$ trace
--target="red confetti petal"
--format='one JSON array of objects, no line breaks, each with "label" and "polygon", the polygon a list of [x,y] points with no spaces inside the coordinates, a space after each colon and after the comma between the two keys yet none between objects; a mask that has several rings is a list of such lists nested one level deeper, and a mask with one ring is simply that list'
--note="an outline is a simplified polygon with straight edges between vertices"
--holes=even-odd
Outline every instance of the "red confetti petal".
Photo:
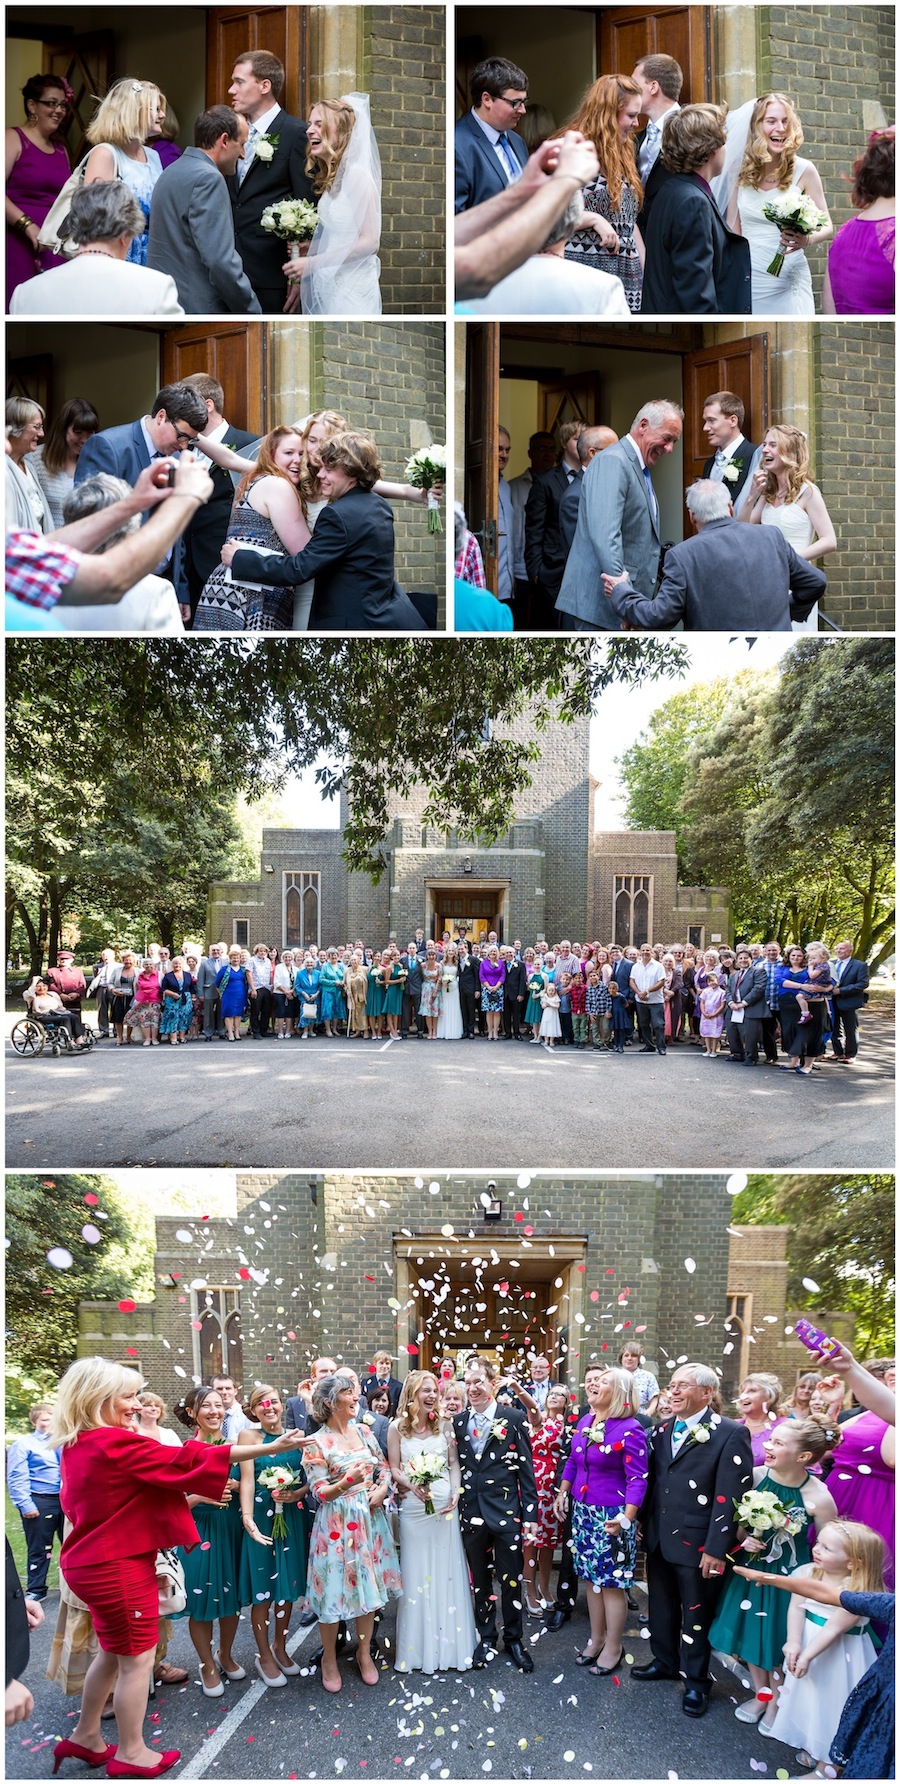
[{"label": "red confetti petal", "polygon": [[49,1188],[55,1188],[56,1184],[54,1180],[43,1180],[41,1186]]},{"label": "red confetti petal", "polygon": [[513,1218],[516,1223],[521,1223],[524,1219],[524,1215],[521,1211],[516,1211]]},{"label": "red confetti petal", "polygon": [[208,1214],[204,1214],[199,1218],[203,1221],[207,1221],[211,1218]]},{"label": "red confetti petal", "polygon": [[123,1313],[132,1313],[136,1311],[137,1302],[132,1299],[127,1298],[118,1301],[118,1310]]},{"label": "red confetti petal", "polygon": [[594,1303],[598,1302],[600,1297],[599,1295],[599,1291],[595,1290],[590,1292],[590,1301]]},{"label": "red confetti petal", "polygon": [[286,1335],[288,1340],[292,1342],[296,1340],[296,1335],[293,1331],[289,1331]]},{"label": "red confetti petal", "polygon": [[406,1347],[407,1353],[411,1356],[417,1356],[419,1353],[419,1347],[415,1344],[410,1344]]},{"label": "red confetti petal", "polygon": [[83,1197],[85,1204],[92,1207],[98,1205],[99,1199],[96,1195],[89,1193]]},{"label": "red confetti petal", "polygon": [[524,1232],[526,1236],[532,1236],[534,1232],[533,1226],[525,1225]]},{"label": "red confetti petal", "polygon": [[207,1540],[199,1545],[202,1551],[208,1551],[211,1546]]},{"label": "red confetti petal", "polygon": [[[364,1281],[373,1282],[377,1279],[372,1275],[365,1274]],[[370,1364],[369,1369],[369,1373],[374,1373],[374,1364]]]},{"label": "red confetti petal", "polygon": [[199,1321],[191,1321],[191,1328],[194,1330],[199,1331],[203,1329],[202,1322],[198,1320]]},{"label": "red confetti petal", "polygon": [[579,1263],[577,1267],[579,1273],[585,1273],[586,1267],[583,1263]]},{"label": "red confetti petal", "polygon": [[130,1347],[126,1349],[126,1355],[133,1357],[137,1356],[137,1351],[134,1347]]},{"label": "red confetti petal", "polygon": [[726,1496],[720,1494],[717,1498],[717,1503],[723,1504],[727,1503]]},{"label": "red confetti petal", "polygon": [[250,1268],[242,1267],[237,1271],[241,1280],[250,1280]]},{"label": "red confetti petal", "polygon": [[347,1529],[351,1530],[355,1530],[359,1528],[358,1522],[348,1520],[346,1525]]}]

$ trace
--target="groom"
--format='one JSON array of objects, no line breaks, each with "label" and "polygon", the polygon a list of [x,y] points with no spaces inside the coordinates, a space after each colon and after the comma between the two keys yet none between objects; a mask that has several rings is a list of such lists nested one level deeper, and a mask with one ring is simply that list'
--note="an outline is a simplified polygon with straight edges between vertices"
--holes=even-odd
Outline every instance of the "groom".
[{"label": "groom", "polygon": [[494,1573],[500,1581],[504,1645],[518,1669],[529,1674],[535,1666],[523,1647],[522,1593],[523,1537],[536,1535],[537,1497],[530,1442],[525,1416],[519,1409],[498,1407],[495,1395],[495,1375],[492,1366],[480,1358],[471,1360],[464,1374],[470,1409],[453,1420],[461,1467],[462,1489],[459,1510],[464,1545],[474,1587],[474,1610],[479,1639],[472,1662],[477,1669],[486,1665],[489,1650],[497,1647]]},{"label": "groom", "polygon": [[307,150],[307,131],[305,123],[282,110],[279,100],[285,84],[285,68],[278,58],[264,49],[244,52],[236,60],[228,93],[234,111],[247,120],[249,134],[242,159],[227,182],[233,206],[235,241],[246,275],[264,314],[283,314],[289,289],[281,269],[287,255],[284,241],[260,228],[263,211],[273,202],[293,198],[315,202],[314,190],[305,169]]}]

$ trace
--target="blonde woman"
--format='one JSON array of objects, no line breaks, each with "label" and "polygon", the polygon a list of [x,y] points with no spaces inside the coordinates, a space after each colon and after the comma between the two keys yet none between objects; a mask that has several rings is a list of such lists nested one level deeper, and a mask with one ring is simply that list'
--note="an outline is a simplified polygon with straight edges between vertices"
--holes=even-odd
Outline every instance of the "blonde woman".
[{"label": "blonde woman", "polygon": [[136,957],[133,951],[127,949],[123,951],[121,963],[111,966],[108,976],[108,985],[110,1029],[115,1034],[115,1046],[127,1045],[131,1038],[131,1027],[125,1036],[125,1020],[134,1002],[138,983],[138,969]]},{"label": "blonde woman", "polygon": [[[821,491],[809,478],[810,463],[808,443],[805,435],[795,427],[778,425],[770,428],[765,437],[760,464],[738,518],[751,524],[776,525],[799,556],[810,562],[837,548],[836,534]],[[807,620],[793,623],[793,631],[817,630],[817,610],[815,606]]]},{"label": "blonde woman", "polygon": [[153,190],[163,170],[159,155],[154,148],[145,145],[146,139],[158,133],[165,114],[165,104],[159,89],[152,83],[129,78],[116,81],[100,104],[86,132],[87,141],[94,146],[84,173],[85,183],[121,179],[134,194],[145,218],[144,232],[130,243],[126,260],[146,267],[150,209]]},{"label": "blonde woman", "polygon": [[345,975],[345,984],[347,989],[349,1014],[348,1033],[353,1038],[366,1036],[366,1003],[369,987],[368,971],[365,967],[362,954],[357,950],[353,954],[350,968]]},{"label": "blonde woman", "polygon": [[381,232],[381,170],[379,153],[372,129],[368,94],[352,93],[335,100],[325,100],[311,109],[307,129],[307,172],[312,178],[318,202],[318,223],[308,251],[300,262],[288,262],[284,268],[295,304],[298,278],[303,315],[380,316],[381,310],[379,245]]},{"label": "blonde woman", "polygon": [[[715,193],[721,205],[725,198],[729,225],[744,236],[750,248],[753,314],[813,316],[815,312],[812,284],[805,249],[834,233],[820,177],[813,163],[798,156],[804,138],[801,122],[790,98],[780,92],[769,92],[728,119],[728,153],[722,187]],[[781,229],[763,216],[766,203],[805,196],[829,219],[824,227],[806,237]],[[779,250],[786,257],[778,277],[766,270]],[[736,169],[736,186],[728,170]]]},{"label": "blonde woman", "polygon": [[248,1000],[247,972],[243,964],[242,950],[234,945],[229,951],[227,964],[220,967],[216,975],[215,984],[220,993],[220,1009],[225,1028],[227,1042],[235,1042],[241,1039],[241,1022],[247,1008]]},{"label": "blonde woman", "polygon": [[787,991],[799,991],[807,1000],[811,1021],[798,1025],[789,1049],[790,1066],[781,1069],[791,1069],[799,1075],[809,1076],[814,1069],[813,1062],[825,1053],[826,1045],[823,1037],[828,1009],[827,997],[833,989],[829,951],[821,942],[811,942],[806,949],[806,967],[799,972],[792,968],[790,974],[783,982]]},{"label": "blonde woman", "polygon": [[[402,1592],[398,1608],[395,1669],[399,1672],[421,1671],[429,1674],[452,1668],[460,1671],[470,1669],[477,1638],[457,1509],[462,1475],[452,1426],[440,1407],[438,1381],[430,1372],[414,1371],[407,1376],[388,1436],[388,1456],[394,1481],[401,1491],[399,1519]],[[426,1486],[415,1479],[415,1466],[424,1455],[439,1472]]]}]

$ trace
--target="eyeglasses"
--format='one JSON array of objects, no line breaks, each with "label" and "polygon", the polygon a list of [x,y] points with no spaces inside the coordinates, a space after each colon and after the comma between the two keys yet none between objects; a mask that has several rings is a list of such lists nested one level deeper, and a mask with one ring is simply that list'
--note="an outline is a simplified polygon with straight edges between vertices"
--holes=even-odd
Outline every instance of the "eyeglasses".
[{"label": "eyeglasses", "polygon": [[66,112],[69,104],[65,101],[49,101],[40,99],[35,102],[43,106],[48,110]]},{"label": "eyeglasses", "polygon": [[524,112],[527,110],[527,100],[521,99],[514,99],[502,94],[501,97],[502,101],[512,109]]},{"label": "eyeglasses", "polygon": [[181,448],[187,445],[193,445],[196,435],[186,433],[175,427],[176,440]]}]

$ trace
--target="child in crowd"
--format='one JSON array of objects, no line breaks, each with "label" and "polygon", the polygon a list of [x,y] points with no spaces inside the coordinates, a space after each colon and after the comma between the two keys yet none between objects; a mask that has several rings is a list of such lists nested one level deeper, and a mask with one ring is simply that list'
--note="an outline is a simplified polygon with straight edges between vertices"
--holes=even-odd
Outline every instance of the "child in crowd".
[{"label": "child in crowd", "polygon": [[559,1014],[560,1006],[560,992],[551,980],[547,985],[541,997],[543,1013],[540,1025],[540,1042],[550,1050],[554,1049],[555,1042],[562,1034]]},{"label": "child in crowd", "polygon": [[608,988],[603,982],[600,972],[595,968],[589,973],[586,990],[586,1008],[589,1036],[596,1050],[609,1048],[610,1043],[611,1013],[611,1001]]},{"label": "child in crowd", "polygon": [[726,993],[716,981],[710,977],[699,994],[700,1020],[700,1035],[704,1042],[706,1058],[716,1058],[724,1024],[724,1012]]},{"label": "child in crowd", "polygon": [[585,1050],[587,1042],[586,985],[582,971],[576,971],[571,977],[569,984],[569,995],[572,1018],[574,1043],[576,1050]]},{"label": "child in crowd", "polygon": [[626,1037],[630,1032],[631,1027],[626,996],[618,985],[615,979],[611,979],[608,988],[611,1004],[612,1034],[612,1051],[623,1054]]}]

